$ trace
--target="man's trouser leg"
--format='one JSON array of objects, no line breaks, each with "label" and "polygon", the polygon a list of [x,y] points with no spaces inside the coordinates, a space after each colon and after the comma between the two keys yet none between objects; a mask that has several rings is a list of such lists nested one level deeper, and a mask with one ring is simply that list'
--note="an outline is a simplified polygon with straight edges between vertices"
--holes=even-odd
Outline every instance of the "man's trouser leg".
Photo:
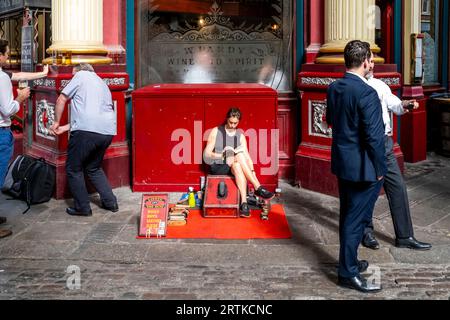
[{"label": "man's trouser leg", "polygon": [[359,274],[358,267],[357,251],[364,234],[364,229],[371,220],[375,203],[377,199],[382,185],[382,181],[376,182],[351,182],[339,179],[340,211],[340,218],[339,229],[340,243],[339,268],[338,272],[340,276],[348,278],[353,277]]},{"label": "man's trouser leg", "polygon": [[66,165],[66,171],[70,190],[74,199],[74,209],[80,212],[88,212],[91,210],[90,206],[89,199],[84,177],[84,170],[83,165],[93,149],[93,145],[88,136],[88,132],[82,131],[73,131],[70,135]]},{"label": "man's trouser leg", "polygon": [[[0,128],[0,188],[3,187],[4,180],[6,176],[9,162],[13,154],[14,148],[14,138],[12,133],[9,128]],[[0,229],[0,239],[11,235],[12,234],[11,230]],[[7,218],[2,217],[1,216],[0,223],[5,223]]]},{"label": "man's trouser leg", "polygon": [[[388,155],[392,150],[392,145],[390,149],[389,142],[390,137],[386,135],[385,136],[385,154],[387,159]],[[365,235],[369,233],[373,233],[374,229],[373,220],[373,218],[372,218],[369,224],[365,227],[364,234]],[[383,185],[384,188],[386,188],[386,185]]]},{"label": "man's trouser leg", "polygon": [[94,133],[90,133],[90,137],[91,141],[95,144],[94,149],[88,159],[86,160],[85,165],[86,172],[91,182],[99,194],[102,202],[106,207],[110,207],[114,206],[118,202],[112,191],[111,187],[107,178],[102,168],[102,164],[105,153],[107,149],[111,143],[113,136],[107,135],[103,135]]},{"label": "man's trouser leg", "polygon": [[9,128],[1,129],[0,127],[0,188],[3,187],[5,177],[6,177],[9,162],[13,154],[14,148],[14,138],[12,133]]},{"label": "man's trouser leg", "polygon": [[374,230],[373,219],[372,219],[365,228],[364,231],[364,235],[366,235],[366,234],[374,232]]},{"label": "man's trouser leg", "polygon": [[393,149],[393,142],[391,137],[388,137],[387,148],[388,151],[387,156],[387,166],[388,170],[384,180],[384,184],[383,186],[388,199],[391,214],[395,232],[397,238],[407,238],[413,236],[413,227],[410,212],[409,203],[406,186],[396,158]]}]

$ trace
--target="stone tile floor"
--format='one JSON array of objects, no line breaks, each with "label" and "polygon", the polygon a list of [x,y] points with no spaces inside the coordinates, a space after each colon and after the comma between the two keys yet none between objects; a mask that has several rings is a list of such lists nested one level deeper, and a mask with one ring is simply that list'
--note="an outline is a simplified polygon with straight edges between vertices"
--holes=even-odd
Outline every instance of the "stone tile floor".
[{"label": "stone tile floor", "polygon": [[[366,277],[374,276],[379,272],[384,291],[369,295],[336,286],[336,268],[338,252],[338,199],[315,193],[281,182],[282,199],[293,237],[285,240],[248,240],[232,241],[193,239],[189,240],[171,239],[136,240],[141,193],[132,193],[130,188],[115,189],[121,210],[115,214],[100,209],[98,197],[93,195],[93,217],[69,217],[64,211],[70,200],[51,201],[34,207],[25,215],[20,214],[26,206],[20,202],[6,200],[6,196],[0,194],[0,215],[8,217],[8,222],[1,227],[13,230],[13,235],[0,240],[0,299],[214,299],[284,300],[297,299],[450,299],[450,159],[430,154],[428,160],[417,164],[406,164],[405,177],[407,183],[416,238],[433,244],[432,251],[418,252],[394,247],[394,232],[385,195],[379,198],[374,213],[375,234],[382,246],[377,252],[361,247],[359,257],[370,261],[372,268]],[[79,270],[80,282],[72,281]],[[179,194],[170,194],[174,201]]]}]

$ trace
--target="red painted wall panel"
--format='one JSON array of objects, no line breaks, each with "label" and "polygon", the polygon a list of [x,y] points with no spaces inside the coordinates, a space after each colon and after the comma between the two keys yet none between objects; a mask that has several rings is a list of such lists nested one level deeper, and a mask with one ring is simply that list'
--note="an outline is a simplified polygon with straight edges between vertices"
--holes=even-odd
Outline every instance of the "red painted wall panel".
[{"label": "red painted wall panel", "polygon": [[[206,144],[207,130],[223,123],[230,107],[241,108],[242,116],[239,127],[249,134],[247,138],[251,155],[255,163],[255,169],[261,183],[274,190],[278,183],[278,171],[262,176],[263,171],[271,167],[272,163],[266,163],[272,152],[270,142],[265,149],[264,139],[270,141],[272,130],[276,130],[277,93],[270,88],[255,84],[209,84],[201,85],[168,84],[148,86],[133,92],[133,191],[186,191],[189,186],[198,186],[200,177],[207,174],[208,167],[203,162],[202,154]],[[278,151],[278,140],[276,140],[275,150]]]}]

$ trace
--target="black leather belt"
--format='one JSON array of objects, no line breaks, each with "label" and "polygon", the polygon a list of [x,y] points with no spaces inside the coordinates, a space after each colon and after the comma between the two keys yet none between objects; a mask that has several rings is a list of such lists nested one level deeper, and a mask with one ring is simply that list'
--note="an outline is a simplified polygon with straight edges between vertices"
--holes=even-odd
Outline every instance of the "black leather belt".
[{"label": "black leather belt", "polygon": [[10,129],[10,126],[6,126],[8,127],[0,127],[0,130],[3,130]]}]

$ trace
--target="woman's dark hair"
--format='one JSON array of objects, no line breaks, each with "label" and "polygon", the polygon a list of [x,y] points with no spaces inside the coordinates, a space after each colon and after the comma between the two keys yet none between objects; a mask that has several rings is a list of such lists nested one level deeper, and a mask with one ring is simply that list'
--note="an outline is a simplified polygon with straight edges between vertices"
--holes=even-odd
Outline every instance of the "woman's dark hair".
[{"label": "woman's dark hair", "polygon": [[0,39],[0,54],[4,55],[6,52],[7,48],[9,44],[8,40],[2,39]]},{"label": "woman's dark hair", "polygon": [[226,119],[228,119],[234,117],[235,117],[240,120],[241,118],[241,113],[239,109],[240,108],[232,107],[232,109],[231,107],[227,113]]},{"label": "woman's dark hair", "polygon": [[371,51],[369,42],[365,42],[358,40],[353,40],[347,44],[344,50],[345,66],[346,64],[347,69],[351,69],[360,67],[366,59],[371,59]]}]

